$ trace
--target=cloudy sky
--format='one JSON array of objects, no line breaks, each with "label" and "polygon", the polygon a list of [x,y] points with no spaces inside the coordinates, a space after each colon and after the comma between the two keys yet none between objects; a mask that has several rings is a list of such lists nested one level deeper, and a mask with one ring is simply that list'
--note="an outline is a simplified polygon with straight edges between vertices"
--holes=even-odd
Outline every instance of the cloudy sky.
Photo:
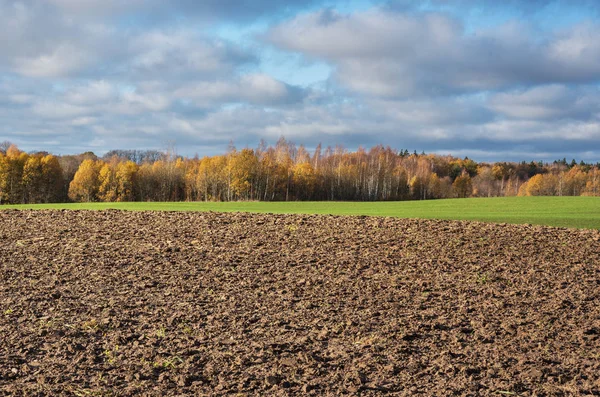
[{"label": "cloudy sky", "polygon": [[436,0],[424,1],[322,0],[0,0],[0,141],[9,140],[25,150],[47,150],[61,155],[91,150],[99,154],[111,149],[163,149],[173,142],[181,155],[223,153],[231,139],[237,147],[256,147],[261,138],[272,144],[281,136],[312,149],[319,141],[326,145],[342,144],[349,149],[380,144],[412,150],[467,156],[479,160],[552,160],[565,157],[600,162],[600,1]]}]

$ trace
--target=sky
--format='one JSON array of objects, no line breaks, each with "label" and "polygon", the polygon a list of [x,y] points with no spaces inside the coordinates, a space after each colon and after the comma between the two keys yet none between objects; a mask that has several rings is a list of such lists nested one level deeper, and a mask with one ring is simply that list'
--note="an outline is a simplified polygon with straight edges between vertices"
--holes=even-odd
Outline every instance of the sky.
[{"label": "sky", "polygon": [[273,145],[280,137],[306,147],[343,145],[349,150],[381,144],[395,148],[474,158],[479,161],[517,161],[571,159],[600,162],[600,0],[533,0],[428,0],[250,0],[0,0],[0,141],[9,140],[25,151],[45,150],[59,155],[93,151],[99,155],[113,149],[161,150],[173,146],[183,156],[223,154],[232,140],[237,148],[256,147],[262,139]]}]

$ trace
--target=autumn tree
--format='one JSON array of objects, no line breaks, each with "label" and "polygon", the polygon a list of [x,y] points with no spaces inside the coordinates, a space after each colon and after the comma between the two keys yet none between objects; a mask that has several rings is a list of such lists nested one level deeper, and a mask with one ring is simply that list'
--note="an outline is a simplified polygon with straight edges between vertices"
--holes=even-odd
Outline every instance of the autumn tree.
[{"label": "autumn tree", "polygon": [[395,198],[397,200],[404,200],[408,199],[410,193],[410,189],[408,181],[408,176],[406,171],[401,165],[397,165],[393,171],[393,175],[395,179],[395,187],[396,185]]},{"label": "autumn tree", "polygon": [[42,177],[41,190],[42,188],[41,198],[43,203],[58,202],[63,201],[62,187],[64,186],[63,171],[60,165],[59,160],[56,156],[49,154],[41,158],[42,173]]},{"label": "autumn tree", "polygon": [[464,198],[468,197],[472,194],[473,190],[472,185],[472,181],[470,176],[466,171],[455,179],[452,185],[454,192],[455,197]]},{"label": "autumn tree", "polygon": [[487,165],[483,165],[478,168],[478,174],[472,179],[473,189],[473,195],[481,197],[489,197],[498,196],[503,188],[498,186],[498,179],[494,173],[493,168]]},{"label": "autumn tree", "polygon": [[292,171],[293,177],[293,185],[294,197],[299,200],[310,200],[313,196],[316,185],[317,177],[316,173],[311,163],[306,161],[294,164]]},{"label": "autumn tree", "polygon": [[282,195],[286,202],[289,200],[291,186],[293,177],[292,170],[295,154],[295,147],[291,142],[286,141],[284,137],[281,137],[276,144],[275,149],[275,157],[277,166],[275,171],[279,174],[278,176],[282,183],[281,190]]},{"label": "autumn tree", "polygon": [[536,174],[520,187],[519,196],[552,196],[556,195],[558,182],[558,176],[551,174]]},{"label": "autumn tree", "polygon": [[317,175],[312,163],[311,157],[307,150],[301,145],[296,152],[295,161],[292,167],[292,194],[295,199],[300,200],[307,200],[312,199],[317,182]]},{"label": "autumn tree", "polygon": [[7,175],[9,167],[9,163],[6,155],[2,152],[0,152],[0,205],[8,201],[8,192],[6,188],[6,183]]},{"label": "autumn tree", "polygon": [[563,195],[576,196],[580,196],[585,191],[588,179],[588,174],[582,170],[580,166],[577,165],[570,168],[568,172],[564,173],[563,178],[563,186],[561,186],[561,192]]},{"label": "autumn tree", "polygon": [[14,145],[11,142],[7,141],[3,141],[1,142],[0,143],[0,155],[6,155],[7,152],[10,147]]},{"label": "autumn tree", "polygon": [[22,179],[24,199],[24,203],[37,203],[42,202],[43,188],[42,189],[43,180],[43,176],[41,156],[36,155],[32,156],[29,156],[24,165],[23,170]]},{"label": "autumn tree", "polygon": [[381,145],[349,151],[340,145],[323,150],[319,144],[311,153],[303,146],[297,146],[281,137],[273,147],[263,141],[256,149],[236,150],[232,143],[227,154],[197,158],[183,158],[170,149],[165,153],[151,151],[115,150],[106,154],[101,162],[92,151],[72,156],[54,156],[44,152],[28,154],[11,145],[0,146],[0,203],[43,202],[74,200],[81,201],[102,200],[106,201],[251,200],[378,200],[432,199],[451,197],[535,195],[600,195],[600,176],[597,165],[563,160],[548,164],[537,161],[514,163],[479,164],[471,159],[395,150]]},{"label": "autumn tree", "polygon": [[70,184],[69,191],[69,198],[74,201],[81,202],[91,202],[97,200],[100,187],[100,171],[103,167],[104,164],[100,161],[88,160],[83,161],[75,174],[73,179]]},{"label": "autumn tree", "polygon": [[166,155],[163,159],[153,163],[151,167],[151,178],[154,183],[155,190],[152,194],[154,201],[179,201],[184,195],[185,189],[184,184],[186,171],[185,168],[185,162],[180,158],[173,155]]},{"label": "autumn tree", "polygon": [[229,195],[228,200],[236,199],[247,200],[253,199],[256,187],[255,180],[258,168],[258,160],[255,155],[253,150],[247,148],[240,151],[233,151],[227,158],[227,165],[228,187]]},{"label": "autumn tree", "polygon": [[122,161],[118,163],[116,171],[116,176],[118,187],[118,197],[117,201],[124,202],[136,200],[135,194],[137,187],[137,175],[139,167],[134,161],[129,160],[127,161]]},{"label": "autumn tree", "polygon": [[11,145],[6,151],[6,154],[0,157],[0,202],[6,202],[16,204],[25,202],[23,184],[23,173],[25,164],[29,157],[27,154],[19,150],[15,145]]},{"label": "autumn tree", "polygon": [[588,181],[586,182],[586,186],[583,195],[588,196],[600,196],[600,169],[597,167],[592,167],[588,173]]},{"label": "autumn tree", "polygon": [[99,181],[100,185],[98,195],[100,200],[108,202],[119,202],[134,201],[136,196],[137,189],[137,176],[139,169],[138,165],[134,162],[129,160],[124,160],[119,157],[113,156],[108,163],[104,163],[100,169],[99,174]]},{"label": "autumn tree", "polygon": [[118,190],[118,182],[116,176],[116,165],[118,161],[117,158],[113,158],[112,163],[103,163],[99,170],[98,179],[99,184],[98,193],[98,197],[101,201],[108,202],[113,202],[117,201],[119,193]]},{"label": "autumn tree", "polygon": [[280,190],[281,185],[285,180],[284,172],[278,163],[275,151],[271,146],[268,149],[261,153],[261,157],[259,160],[259,169],[262,176],[261,185],[261,193],[258,198],[265,201],[271,201],[275,199]]}]

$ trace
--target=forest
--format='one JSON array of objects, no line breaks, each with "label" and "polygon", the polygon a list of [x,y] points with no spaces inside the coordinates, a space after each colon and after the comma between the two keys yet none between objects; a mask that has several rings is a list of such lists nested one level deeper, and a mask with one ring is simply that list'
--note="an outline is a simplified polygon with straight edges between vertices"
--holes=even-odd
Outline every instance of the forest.
[{"label": "forest", "polygon": [[563,159],[548,163],[531,161],[487,163],[453,157],[397,150],[382,145],[350,152],[341,146],[322,148],[320,144],[312,152],[282,138],[273,146],[263,142],[256,148],[237,149],[231,144],[226,154],[191,158],[179,156],[172,150],[159,151],[113,150],[100,157],[91,152],[59,156],[44,152],[25,153],[9,142],[0,143],[0,204],[21,204],[62,202],[173,201],[293,201],[304,200],[359,201],[416,200],[475,197],[524,196],[600,196],[600,164],[590,164]]}]

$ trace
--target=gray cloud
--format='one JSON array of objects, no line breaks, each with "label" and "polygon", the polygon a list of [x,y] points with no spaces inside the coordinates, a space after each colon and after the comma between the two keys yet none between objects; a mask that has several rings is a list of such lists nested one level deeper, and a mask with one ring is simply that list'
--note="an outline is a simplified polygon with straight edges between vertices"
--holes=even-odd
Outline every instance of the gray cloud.
[{"label": "gray cloud", "polygon": [[208,38],[197,34],[193,29],[188,28],[174,31],[170,30],[157,30],[142,33],[133,37],[127,42],[128,56],[119,67],[126,70],[120,70],[130,79],[156,79],[167,80],[171,82],[203,78],[213,78],[233,73],[240,66],[257,62],[255,57],[243,49],[222,40]]},{"label": "gray cloud", "polygon": [[[126,100],[115,104],[92,106],[82,104],[43,109],[44,102],[33,106],[38,113],[33,117],[25,118],[17,116],[31,113],[25,110],[16,114],[5,109],[0,111],[0,117],[7,122],[0,128],[0,135],[28,148],[48,149],[60,153],[76,152],[90,149],[101,153],[111,148],[164,148],[167,140],[176,142],[180,153],[189,155],[219,153],[226,149],[229,140],[233,140],[238,147],[253,146],[262,138],[274,143],[281,135],[312,148],[320,141],[326,145],[342,144],[350,148],[386,143],[394,147],[464,155],[480,160],[520,160],[539,159],[552,160],[566,156],[593,161],[600,156],[596,143],[600,140],[600,122],[596,120],[579,121],[566,119],[546,121],[490,118],[479,104],[463,99],[454,103],[450,100],[435,114],[435,102],[412,104],[408,102],[381,104],[376,108],[359,103],[316,105],[306,102],[294,106],[266,109],[259,105],[242,105],[206,110],[196,114],[187,114],[170,107],[164,110],[152,111],[141,109],[135,112],[120,111]],[[462,107],[469,108],[452,117],[452,111]],[[392,117],[394,112],[405,112],[402,116]],[[469,114],[475,115],[484,114],[474,121]],[[130,107],[143,106],[134,102]]]},{"label": "gray cloud", "polygon": [[[155,23],[184,18],[212,22],[223,19],[231,21],[245,22],[262,17],[271,17],[275,14],[280,13],[289,14],[299,9],[318,3],[318,0],[255,0],[251,1],[237,0],[173,0],[169,1],[157,0],[130,0],[126,1],[114,0],[47,0],[55,7],[65,14],[81,17],[93,18],[113,16],[135,15],[137,19],[141,19],[146,23]],[[30,0],[30,3],[38,3],[42,0]]]},{"label": "gray cloud", "polygon": [[[0,71],[8,71],[32,78],[83,78],[112,77],[136,80],[160,77],[162,79],[188,79],[192,76],[212,77],[229,73],[241,65],[258,62],[256,58],[247,51],[231,43],[204,35],[196,27],[188,26],[176,27],[168,26],[145,29],[141,27],[120,29],[104,20],[93,20],[72,16],[47,2],[36,1],[22,2],[10,0],[0,3],[0,51],[4,55],[0,60]],[[109,7],[103,2],[78,2],[67,0],[52,0],[66,7],[84,8]]]},{"label": "gray cloud", "polygon": [[586,14],[590,16],[597,15],[600,10],[600,3],[595,0],[525,0],[505,0],[501,1],[493,0],[424,0],[416,2],[412,0],[389,0],[384,3],[385,9],[395,11],[407,12],[412,11],[417,11],[435,8],[440,8],[446,11],[455,11],[463,15],[471,13],[477,14],[486,13],[492,14],[508,10],[522,18],[538,15],[542,13],[550,13],[560,17],[560,14],[565,7],[571,7],[574,5],[580,10],[585,10]]},{"label": "gray cloud", "polygon": [[216,21],[236,23],[267,15],[292,15],[305,2],[260,0],[241,8],[238,0],[161,2],[154,12],[146,10],[153,1],[76,0],[0,1],[0,129],[0,140],[12,140],[26,150],[49,150],[59,154],[94,150],[100,154],[110,149],[163,149],[168,141],[175,141],[182,155],[223,153],[232,138],[238,147],[255,146],[262,137],[273,143],[281,136],[311,148],[321,141],[324,145],[344,144],[350,149],[384,143],[394,147],[465,155],[481,160],[555,159],[570,156],[596,161],[600,158],[600,97],[597,83],[600,79],[600,28],[592,22],[549,32],[518,20],[498,27],[467,33],[461,20],[444,13],[424,13],[413,8],[403,12],[384,7],[343,15],[331,10],[298,15],[269,29],[263,39],[299,62],[318,60],[328,63],[334,72],[331,80],[309,88],[293,86],[261,70],[264,40],[245,46],[214,37],[206,27]]},{"label": "gray cloud", "polygon": [[600,34],[600,26],[589,23],[554,33],[545,40],[537,39],[531,27],[518,22],[513,22],[473,34],[467,34],[460,22],[446,15],[432,13],[424,14],[405,14],[374,9],[346,16],[327,10],[299,16],[270,30],[266,38],[277,46],[331,62],[337,66],[335,78],[343,85],[359,93],[383,97],[433,96],[467,92],[504,89],[517,86],[556,83],[587,83],[600,81],[600,42],[596,39]]},{"label": "gray cloud", "polygon": [[236,102],[245,101],[252,104],[273,105],[282,105],[301,101],[305,95],[304,90],[283,83],[265,74],[247,74],[236,80],[214,81],[205,81],[188,85],[178,89],[173,93],[176,97],[190,100],[200,107],[209,107],[213,106],[215,102]]},{"label": "gray cloud", "polygon": [[68,75],[91,65],[98,61],[94,48],[98,47],[101,43],[110,39],[111,31],[95,24],[81,25],[68,20],[56,10],[41,2],[32,3],[13,1],[0,2],[0,51],[3,55],[0,59],[0,71],[5,70],[13,71],[22,75],[32,77],[58,77]]},{"label": "gray cloud", "polygon": [[578,120],[600,120],[600,90],[596,87],[572,87],[554,84],[550,85],[538,86],[531,88],[499,93],[492,96],[489,102],[490,109],[509,118],[537,120],[573,119]]}]

